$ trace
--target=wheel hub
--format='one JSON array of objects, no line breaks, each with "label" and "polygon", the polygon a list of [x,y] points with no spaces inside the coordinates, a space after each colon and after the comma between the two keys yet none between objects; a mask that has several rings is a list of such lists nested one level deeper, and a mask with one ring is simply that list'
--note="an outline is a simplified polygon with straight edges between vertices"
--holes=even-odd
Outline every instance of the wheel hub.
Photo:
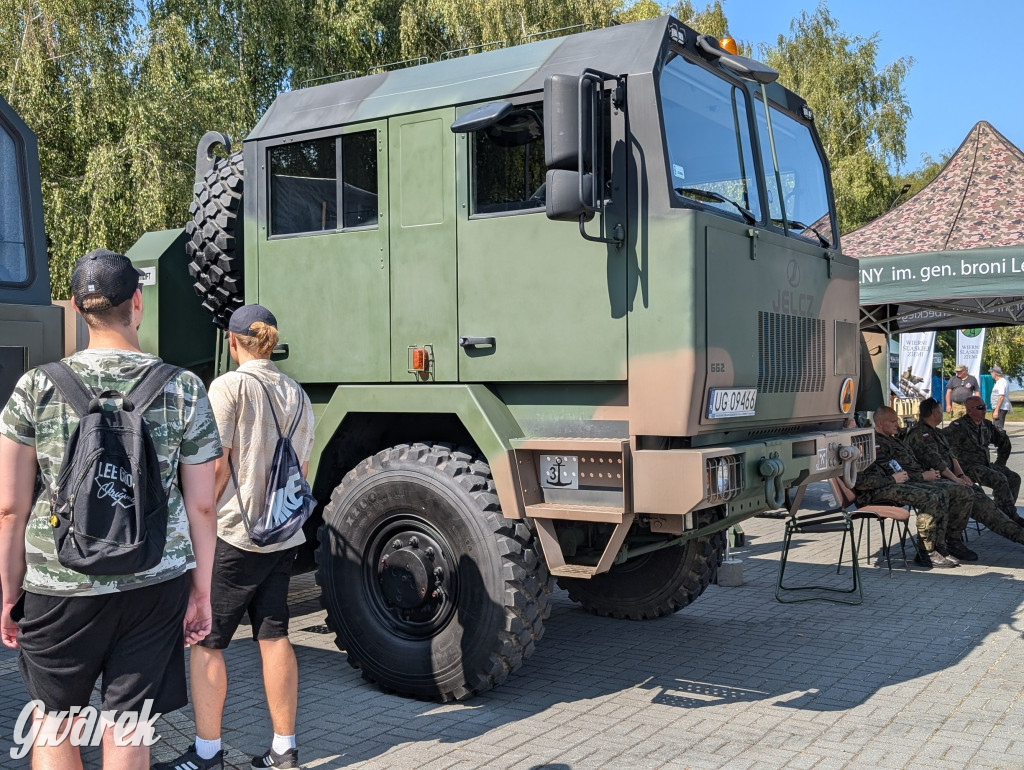
[{"label": "wheel hub", "polygon": [[408,623],[423,623],[432,621],[447,613],[446,606],[449,602],[451,571],[439,542],[424,532],[407,530],[390,535],[389,542],[382,551],[376,567],[376,579],[380,597],[388,608],[394,619]]}]

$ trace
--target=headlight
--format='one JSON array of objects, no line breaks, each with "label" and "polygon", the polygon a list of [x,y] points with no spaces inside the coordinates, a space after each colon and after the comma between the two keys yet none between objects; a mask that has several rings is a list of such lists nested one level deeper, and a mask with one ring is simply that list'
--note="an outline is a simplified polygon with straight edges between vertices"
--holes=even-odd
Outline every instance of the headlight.
[{"label": "headlight", "polygon": [[726,496],[730,490],[730,465],[726,458],[717,458],[716,478],[717,476],[717,494],[722,497]]}]

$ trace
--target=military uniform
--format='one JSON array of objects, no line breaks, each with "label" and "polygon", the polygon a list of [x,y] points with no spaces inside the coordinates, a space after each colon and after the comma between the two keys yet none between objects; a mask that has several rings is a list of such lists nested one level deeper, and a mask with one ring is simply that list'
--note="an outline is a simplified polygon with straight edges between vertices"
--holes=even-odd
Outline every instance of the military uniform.
[{"label": "military uniform", "polygon": [[[89,576],[64,567],[58,562],[50,514],[50,498],[54,494],[66,444],[80,419],[44,372],[35,368],[21,377],[0,418],[0,433],[13,441],[35,447],[38,467],[37,492],[26,532],[26,574],[23,587],[32,593],[55,596],[90,596],[150,586],[182,575],[195,564],[183,498],[177,479],[178,463],[202,464],[222,455],[217,426],[201,380],[190,372],[182,371],[167,384],[162,398],[158,396],[144,414],[159,461],[161,478],[168,495],[168,520],[165,549],[161,562],[149,570],[134,575],[112,576]],[[121,350],[84,350],[64,359],[89,387],[96,391],[113,390],[128,392],[158,359],[153,355]]]},{"label": "military uniform", "polygon": [[[923,480],[923,471],[909,448],[897,438],[876,433],[875,462],[859,474],[855,488],[859,504],[890,502],[900,505],[911,505],[917,510],[916,517],[918,535],[926,551],[934,551],[936,545],[944,546],[948,532],[960,532],[966,524],[969,504],[964,505],[964,496],[947,485]],[[898,470],[907,471],[909,478],[908,482],[898,483],[892,478]],[[951,496],[955,496],[959,504],[955,509],[951,507]]]},{"label": "military uniform", "polygon": [[[1014,542],[1024,545],[1024,527],[1019,524],[1015,518],[1005,515],[988,496],[977,486],[970,487],[944,478],[940,483],[955,486],[971,491],[971,500],[970,517],[981,523],[993,532]],[[953,469],[953,455],[947,442],[941,431],[924,423],[918,423],[907,434],[906,443],[922,467],[941,471]],[[950,528],[946,534],[951,537],[958,533]],[[951,499],[951,505],[956,503]]]},{"label": "military uniform", "polygon": [[[954,421],[942,432],[953,454],[959,461],[964,471],[975,482],[992,489],[996,505],[1005,514],[1012,519],[1017,519],[1016,504],[1021,484],[1021,477],[1005,465],[1011,451],[1010,441],[1006,433],[993,425],[987,418],[977,425],[967,415]],[[997,458],[994,464],[990,462],[988,445],[995,445],[997,449]]]}]

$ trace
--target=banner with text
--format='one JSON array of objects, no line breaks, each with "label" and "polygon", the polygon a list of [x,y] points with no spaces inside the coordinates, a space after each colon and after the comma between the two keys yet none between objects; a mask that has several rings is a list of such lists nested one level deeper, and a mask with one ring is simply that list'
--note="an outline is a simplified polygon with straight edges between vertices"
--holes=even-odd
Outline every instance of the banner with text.
[{"label": "banner with text", "polygon": [[957,355],[956,359],[957,365],[962,364],[966,366],[970,375],[976,378],[980,376],[982,353],[985,335],[985,328],[957,329]]},{"label": "banner with text", "polygon": [[903,333],[899,335],[900,349],[897,388],[903,396],[922,400],[931,396],[933,361],[933,354],[936,332],[921,332],[919,333]]}]

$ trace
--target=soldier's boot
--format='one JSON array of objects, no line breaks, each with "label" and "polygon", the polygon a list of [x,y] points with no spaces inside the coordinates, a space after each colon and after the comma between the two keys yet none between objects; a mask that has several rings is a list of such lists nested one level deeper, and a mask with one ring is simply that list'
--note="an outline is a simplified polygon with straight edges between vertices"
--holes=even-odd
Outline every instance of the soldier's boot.
[{"label": "soldier's boot", "polygon": [[960,563],[956,558],[950,555],[944,555],[937,550],[928,553],[928,557],[932,567],[937,568],[951,568],[958,567]]},{"label": "soldier's boot", "polygon": [[959,566],[959,562],[956,558],[942,553],[945,549],[945,543],[942,544],[941,549],[938,543],[932,544],[922,538],[918,538],[918,552],[914,562],[926,569],[934,568],[951,568]]},{"label": "soldier's boot", "polygon": [[947,540],[946,547],[948,554],[947,558],[952,557],[962,561],[976,561],[980,558],[977,553],[970,549],[957,537]]},{"label": "soldier's boot", "polygon": [[[948,549],[947,544],[944,542],[941,546],[937,544],[934,552],[941,556],[945,561],[949,562],[951,566],[956,567],[960,565],[959,559],[951,554]],[[933,554],[929,555],[933,562],[933,566],[942,566],[935,563]]]}]

